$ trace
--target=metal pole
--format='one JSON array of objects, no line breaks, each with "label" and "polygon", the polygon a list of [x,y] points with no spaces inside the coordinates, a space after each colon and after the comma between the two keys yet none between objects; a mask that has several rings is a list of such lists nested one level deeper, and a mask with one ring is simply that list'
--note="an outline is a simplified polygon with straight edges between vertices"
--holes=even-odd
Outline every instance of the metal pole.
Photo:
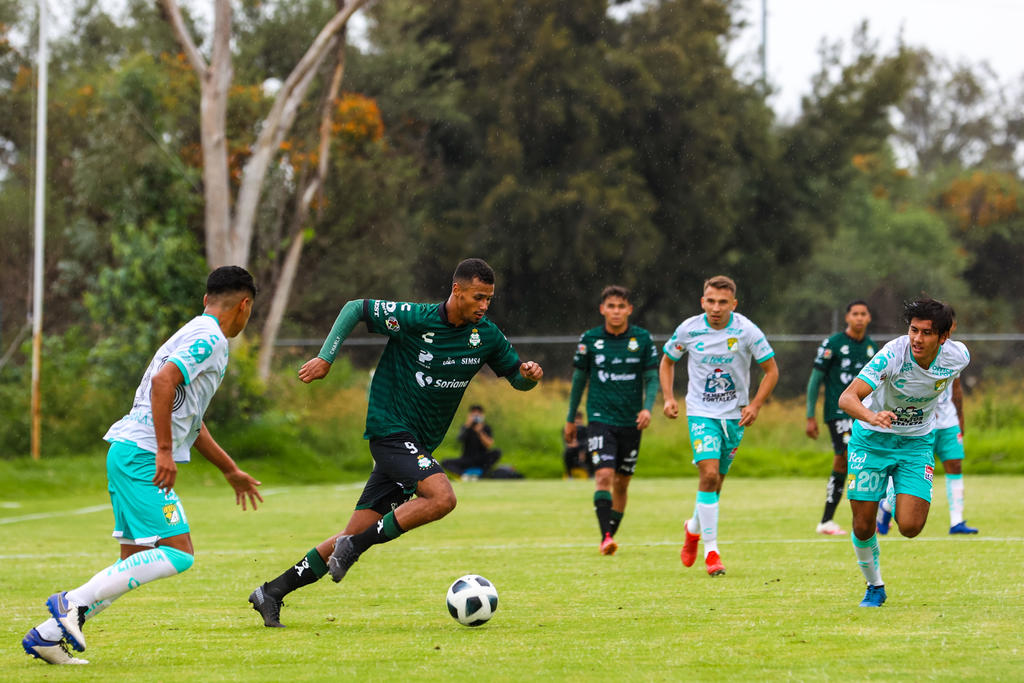
[{"label": "metal pole", "polygon": [[40,459],[41,413],[40,382],[41,347],[42,337],[44,218],[46,158],[47,87],[48,79],[47,11],[44,0],[39,0],[38,92],[37,101],[35,209],[34,215],[35,237],[33,290],[33,350],[31,411],[32,415],[31,453],[33,460]]},{"label": "metal pole", "polygon": [[762,29],[761,34],[761,40],[760,55],[762,78],[761,76],[762,87],[766,93],[768,87],[767,74],[767,4],[768,0],[762,0],[761,7],[761,25]]}]

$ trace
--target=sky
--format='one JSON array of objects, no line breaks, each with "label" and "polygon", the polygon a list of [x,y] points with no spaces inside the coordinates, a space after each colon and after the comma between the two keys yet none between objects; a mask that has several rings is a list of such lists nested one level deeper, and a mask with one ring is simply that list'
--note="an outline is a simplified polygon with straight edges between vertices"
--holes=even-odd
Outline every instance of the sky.
[{"label": "sky", "polygon": [[879,42],[883,54],[894,50],[901,32],[905,43],[913,47],[924,47],[954,63],[965,61],[974,64],[987,61],[1002,83],[1019,82],[1024,74],[1024,51],[1019,44],[1024,22],[1024,0],[741,0],[744,14],[750,26],[736,41],[730,56],[735,59],[745,54],[756,56],[760,44],[762,25],[762,1],[767,5],[767,69],[769,82],[779,91],[771,97],[770,103],[781,118],[790,119],[798,114],[801,95],[809,94],[811,79],[819,65],[818,48],[823,38],[831,42],[841,39],[848,44],[857,25],[866,18],[869,23],[869,35]]}]

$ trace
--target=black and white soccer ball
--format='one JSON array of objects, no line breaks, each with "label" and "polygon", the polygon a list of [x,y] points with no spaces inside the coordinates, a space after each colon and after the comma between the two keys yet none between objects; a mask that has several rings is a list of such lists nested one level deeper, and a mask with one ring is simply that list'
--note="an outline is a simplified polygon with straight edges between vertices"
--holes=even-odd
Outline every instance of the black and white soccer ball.
[{"label": "black and white soccer ball", "polygon": [[498,606],[498,594],[493,584],[482,576],[470,574],[456,579],[447,591],[446,601],[448,610],[452,617],[460,623],[472,627],[482,625],[492,617]]}]

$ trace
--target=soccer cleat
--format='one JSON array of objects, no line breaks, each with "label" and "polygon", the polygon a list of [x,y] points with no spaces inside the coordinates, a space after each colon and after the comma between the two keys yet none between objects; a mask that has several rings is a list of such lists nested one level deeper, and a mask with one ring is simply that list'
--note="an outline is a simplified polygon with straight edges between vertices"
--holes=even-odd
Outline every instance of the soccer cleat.
[{"label": "soccer cleat", "polygon": [[876,520],[876,527],[879,534],[883,535],[887,535],[889,531],[893,515],[891,510],[887,510],[884,506],[879,504]]},{"label": "soccer cleat", "polygon": [[950,526],[949,534],[953,535],[960,534],[977,534],[979,529],[967,526],[965,521],[961,521],[961,522],[951,527]]},{"label": "soccer cleat", "polygon": [[51,595],[46,601],[46,605],[51,615],[55,618],[66,638],[75,650],[80,652],[86,650],[86,643],[82,629],[85,619],[86,606],[75,605],[67,600],[67,591]]},{"label": "soccer cleat", "polygon": [[876,586],[868,585],[865,595],[859,605],[861,607],[880,607],[885,602],[887,598],[885,589],[883,585]]},{"label": "soccer cleat", "polygon": [[816,533],[824,535],[841,535],[845,534],[841,527],[833,520],[828,520],[828,521],[817,524],[816,529]]},{"label": "soccer cleat", "polygon": [[601,543],[599,549],[601,555],[614,555],[618,547],[618,545],[609,533],[606,533],[604,538]]},{"label": "soccer cleat", "polygon": [[252,604],[254,610],[258,612],[263,618],[265,627],[286,627],[280,621],[280,610],[284,603],[266,592],[266,582],[257,588],[249,595],[248,601]]},{"label": "soccer cleat", "polygon": [[64,640],[52,641],[46,640],[41,636],[36,628],[32,628],[23,639],[22,644],[26,653],[36,658],[55,665],[79,665],[88,664],[88,660],[77,658],[71,655]]},{"label": "soccer cleat", "polygon": [[710,551],[705,558],[705,561],[708,574],[713,577],[716,576],[725,575],[725,569],[723,564],[717,551]]},{"label": "soccer cleat", "polygon": [[695,563],[700,535],[690,533],[687,527],[684,524],[685,536],[685,540],[680,555],[682,563],[686,567],[690,567]]},{"label": "soccer cleat", "polygon": [[351,535],[342,535],[336,539],[334,548],[327,562],[330,575],[335,583],[340,582],[344,577],[352,565],[358,560],[359,556],[354,547],[351,540]]}]

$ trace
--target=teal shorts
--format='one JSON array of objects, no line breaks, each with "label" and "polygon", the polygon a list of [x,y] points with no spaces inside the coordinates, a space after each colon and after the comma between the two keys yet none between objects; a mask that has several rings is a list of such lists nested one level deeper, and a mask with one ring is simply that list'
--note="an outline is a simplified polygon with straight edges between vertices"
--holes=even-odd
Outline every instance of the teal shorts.
[{"label": "teal shorts", "polygon": [[183,506],[173,489],[165,493],[156,487],[152,481],[155,474],[155,454],[142,449],[134,444],[112,442],[108,451],[107,461],[108,488],[114,515],[114,530],[112,535],[122,543],[137,545],[155,545],[158,540],[190,532]]},{"label": "teal shorts", "polygon": [[921,436],[904,436],[867,430],[855,422],[847,454],[848,465],[847,496],[850,500],[865,501],[878,501],[885,497],[889,476],[892,476],[896,494],[908,494],[930,502],[934,471],[934,432]]},{"label": "teal shorts", "polygon": [[962,460],[964,457],[963,436],[958,425],[947,428],[934,430],[935,440],[934,448],[936,457],[943,463],[952,460]]},{"label": "teal shorts", "polygon": [[715,459],[719,460],[719,472],[724,475],[728,472],[734,459],[746,427],[739,427],[739,419],[722,419],[694,416],[688,416],[688,423],[691,445],[694,456],[693,463],[704,460]]}]

